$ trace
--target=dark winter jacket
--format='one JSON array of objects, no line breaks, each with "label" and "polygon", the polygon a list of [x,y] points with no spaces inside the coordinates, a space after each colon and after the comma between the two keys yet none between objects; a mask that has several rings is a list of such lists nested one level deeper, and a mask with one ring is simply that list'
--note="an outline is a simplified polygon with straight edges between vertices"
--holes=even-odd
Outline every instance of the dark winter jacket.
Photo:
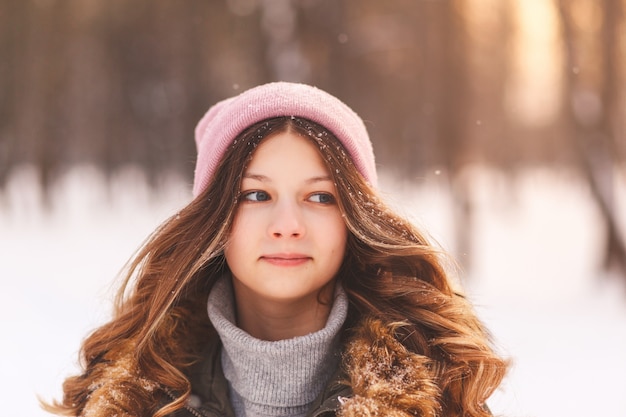
[{"label": "dark winter jacket", "polygon": [[[316,400],[309,413],[308,417],[330,417],[338,415],[343,417],[370,416],[437,416],[441,414],[439,404],[439,390],[431,373],[430,361],[424,357],[411,353],[395,339],[392,329],[375,320],[367,320],[360,325],[346,346],[343,364]],[[228,384],[222,372],[218,343],[211,343],[205,354],[206,360],[190,373],[194,398],[190,405],[171,417],[234,417],[228,398]]]},{"label": "dark winter jacket", "polygon": [[[393,326],[386,325],[377,320],[364,320],[357,328],[351,331],[342,353],[343,359],[341,368],[316,401],[309,415],[319,417],[336,416],[343,417],[382,416],[393,417],[426,416],[441,416],[440,393],[434,371],[437,367],[427,357],[410,352],[395,338]],[[163,391],[162,387],[142,376],[137,368],[132,349],[123,349],[114,357],[108,358],[106,368],[97,371],[101,381],[95,381],[83,414],[90,417],[141,417],[129,414],[121,404],[132,402],[127,396],[126,386],[138,387],[147,393]],[[174,413],[171,417],[234,417],[228,398],[228,385],[221,369],[219,343],[212,343],[208,348],[204,359],[189,375],[192,385],[192,391],[199,401],[191,401],[187,407]]]}]

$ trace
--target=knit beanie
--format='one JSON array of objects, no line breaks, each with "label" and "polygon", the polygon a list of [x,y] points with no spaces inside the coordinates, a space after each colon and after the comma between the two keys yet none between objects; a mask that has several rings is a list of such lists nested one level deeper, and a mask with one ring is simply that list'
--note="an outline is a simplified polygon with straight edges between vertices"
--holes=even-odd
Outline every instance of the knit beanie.
[{"label": "knit beanie", "polygon": [[196,197],[208,187],[223,156],[236,137],[248,127],[258,122],[275,117],[288,116],[300,117],[319,124],[334,134],[346,149],[359,172],[370,185],[377,187],[377,175],[372,145],[362,119],[344,103],[335,97],[315,87],[303,84],[283,82],[274,82],[249,89],[236,96],[220,101],[209,109],[197,125],[195,131],[195,139],[198,154],[196,164],[192,196]]}]

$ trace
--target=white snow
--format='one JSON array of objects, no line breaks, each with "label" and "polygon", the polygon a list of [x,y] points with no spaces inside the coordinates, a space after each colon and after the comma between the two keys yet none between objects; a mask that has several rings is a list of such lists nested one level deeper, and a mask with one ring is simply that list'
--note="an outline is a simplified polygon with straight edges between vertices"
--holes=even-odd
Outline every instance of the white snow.
[{"label": "white snow", "polygon": [[[617,277],[605,276],[599,269],[604,233],[588,190],[570,174],[541,169],[529,170],[511,182],[484,167],[467,170],[475,210],[473,267],[464,280],[468,294],[476,304],[478,312],[491,329],[500,351],[515,362],[504,384],[489,401],[495,414],[517,417],[581,416],[626,417],[626,383],[626,288]],[[14,173],[6,190],[0,196],[0,279],[4,288],[0,293],[0,370],[2,377],[0,396],[4,415],[37,417],[48,415],[39,409],[36,396],[46,399],[60,397],[62,379],[75,371],[79,344],[91,329],[107,320],[116,283],[114,277],[148,234],[166,217],[172,215],[190,199],[190,185],[174,178],[161,185],[159,195],[150,194],[141,173],[131,168],[121,171],[108,186],[99,172],[87,166],[72,170],[52,191],[52,212],[42,211],[40,194],[32,168],[24,167]],[[383,175],[383,187],[392,203],[429,231],[444,247],[453,248],[452,202],[439,170],[430,177],[415,179],[411,186],[398,184]],[[615,184],[618,212],[626,214],[626,183],[623,172]]]}]

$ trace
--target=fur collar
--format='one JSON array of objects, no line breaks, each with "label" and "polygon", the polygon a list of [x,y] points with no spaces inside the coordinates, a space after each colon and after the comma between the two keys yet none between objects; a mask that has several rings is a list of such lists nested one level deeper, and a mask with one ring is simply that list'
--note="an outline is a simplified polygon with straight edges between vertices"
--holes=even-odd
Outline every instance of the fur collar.
[{"label": "fur collar", "polygon": [[394,336],[395,331],[402,323],[387,325],[378,320],[365,320],[356,330],[344,354],[344,363],[348,378],[347,384],[352,388],[353,396],[343,400],[338,415],[342,417],[372,416],[403,417],[413,416],[432,417],[441,415],[440,391],[436,383],[434,365],[429,358],[408,351]]}]

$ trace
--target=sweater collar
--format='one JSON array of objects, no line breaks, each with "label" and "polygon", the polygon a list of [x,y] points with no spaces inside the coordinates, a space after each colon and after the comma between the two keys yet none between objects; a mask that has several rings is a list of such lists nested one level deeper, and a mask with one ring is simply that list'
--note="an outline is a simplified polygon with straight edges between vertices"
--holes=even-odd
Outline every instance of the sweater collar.
[{"label": "sweater collar", "polygon": [[209,296],[208,305],[208,315],[223,344],[221,358],[224,374],[229,382],[235,408],[243,407],[270,415],[304,414],[314,400],[321,392],[339,365],[340,330],[346,319],[348,307],[347,297],[340,284],[336,286],[334,303],[325,327],[318,331],[307,335],[279,341],[265,341],[255,338],[235,325],[234,300],[231,282],[228,277],[222,277],[214,286]]}]

